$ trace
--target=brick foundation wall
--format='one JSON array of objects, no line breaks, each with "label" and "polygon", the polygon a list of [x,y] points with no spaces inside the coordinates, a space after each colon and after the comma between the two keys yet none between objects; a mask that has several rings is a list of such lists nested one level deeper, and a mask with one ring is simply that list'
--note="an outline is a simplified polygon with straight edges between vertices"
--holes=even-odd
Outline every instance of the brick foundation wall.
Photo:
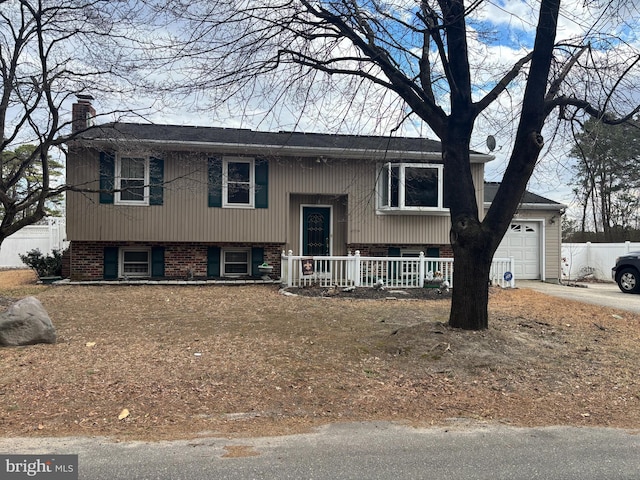
[{"label": "brick foundation wall", "polygon": [[[273,266],[272,278],[276,279],[280,277],[281,254],[285,246],[281,244],[234,244],[230,243],[218,244],[190,243],[140,243],[130,242],[126,243],[104,242],[80,242],[74,241],[71,245],[69,256],[69,278],[74,281],[87,281],[103,279],[104,265],[104,247],[146,247],[163,246],[165,250],[165,278],[172,279],[206,278],[207,274],[207,253],[209,247],[216,246],[221,248],[238,247],[248,248],[253,247],[260,247],[264,249],[264,261]],[[352,254],[359,249],[361,256],[387,256],[389,246],[372,244],[349,244],[348,249]],[[428,248],[439,248],[440,257],[449,258],[453,256],[451,245],[392,245],[396,248],[422,251],[426,253]]]},{"label": "brick foundation wall", "polygon": [[112,245],[108,243],[96,243],[72,242],[70,249],[70,279],[75,281],[98,280],[103,278],[104,262],[104,247]]},{"label": "brick foundation wall", "polygon": [[279,278],[280,274],[281,255],[284,245],[280,244],[230,244],[176,243],[147,243],[83,242],[74,241],[71,245],[70,252],[70,270],[69,275],[72,281],[86,281],[103,279],[104,265],[104,247],[152,247],[161,246],[165,248],[165,278],[172,279],[205,278],[207,274],[207,253],[209,247],[216,246],[221,248],[230,247],[260,247],[264,249],[264,261],[273,266],[272,278]]}]

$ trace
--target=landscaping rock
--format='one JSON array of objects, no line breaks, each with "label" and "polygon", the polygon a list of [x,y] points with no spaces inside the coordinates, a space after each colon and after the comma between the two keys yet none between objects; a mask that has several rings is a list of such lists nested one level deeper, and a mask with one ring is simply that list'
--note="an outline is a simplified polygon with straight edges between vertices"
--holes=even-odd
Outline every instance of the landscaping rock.
[{"label": "landscaping rock", "polygon": [[0,315],[0,346],[14,346],[31,345],[39,343],[55,343],[57,338],[56,331],[46,311],[40,302],[34,297],[27,297],[13,304],[10,308]]}]

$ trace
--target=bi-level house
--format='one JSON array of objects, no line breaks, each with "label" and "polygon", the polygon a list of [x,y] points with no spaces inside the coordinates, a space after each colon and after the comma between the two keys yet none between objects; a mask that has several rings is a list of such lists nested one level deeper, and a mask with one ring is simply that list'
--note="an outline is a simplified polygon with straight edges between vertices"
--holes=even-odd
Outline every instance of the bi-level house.
[{"label": "bi-level house", "polygon": [[[439,143],[428,139],[251,131],[242,129],[124,123],[110,123],[87,130],[69,145],[67,181],[84,191],[67,193],[67,236],[71,243],[70,266],[72,280],[92,280],[130,278],[194,278],[247,277],[260,275],[256,267],[265,262],[274,266],[273,277],[278,278],[281,253],[290,250],[299,255],[343,255],[358,249],[362,255],[385,256],[413,255],[421,251],[430,257],[452,256],[449,240],[450,219],[443,191],[443,168]],[[483,209],[483,165],[493,157],[474,152],[471,164],[479,208]],[[80,132],[95,114],[89,98],[81,98],[73,107],[73,127]]]}]

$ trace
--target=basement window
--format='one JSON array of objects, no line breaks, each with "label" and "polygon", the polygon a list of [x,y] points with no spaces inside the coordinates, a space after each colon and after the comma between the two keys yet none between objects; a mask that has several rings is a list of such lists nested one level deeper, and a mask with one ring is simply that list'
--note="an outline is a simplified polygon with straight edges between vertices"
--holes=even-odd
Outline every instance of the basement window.
[{"label": "basement window", "polygon": [[222,252],[222,276],[229,277],[233,277],[246,276],[250,275],[250,268],[251,254],[249,249],[224,249]]},{"label": "basement window", "polygon": [[136,249],[124,248],[120,250],[120,271],[122,277],[150,277],[150,249]]}]

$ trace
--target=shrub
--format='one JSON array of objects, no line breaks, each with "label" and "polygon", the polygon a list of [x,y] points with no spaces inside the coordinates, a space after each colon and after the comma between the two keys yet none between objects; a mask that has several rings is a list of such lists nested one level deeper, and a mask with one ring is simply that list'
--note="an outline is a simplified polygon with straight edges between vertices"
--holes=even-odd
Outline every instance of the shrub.
[{"label": "shrub", "polygon": [[34,270],[40,278],[44,277],[61,276],[62,272],[62,257],[63,253],[59,250],[53,250],[50,255],[43,255],[37,248],[26,253],[26,255],[19,254],[21,261]]}]

